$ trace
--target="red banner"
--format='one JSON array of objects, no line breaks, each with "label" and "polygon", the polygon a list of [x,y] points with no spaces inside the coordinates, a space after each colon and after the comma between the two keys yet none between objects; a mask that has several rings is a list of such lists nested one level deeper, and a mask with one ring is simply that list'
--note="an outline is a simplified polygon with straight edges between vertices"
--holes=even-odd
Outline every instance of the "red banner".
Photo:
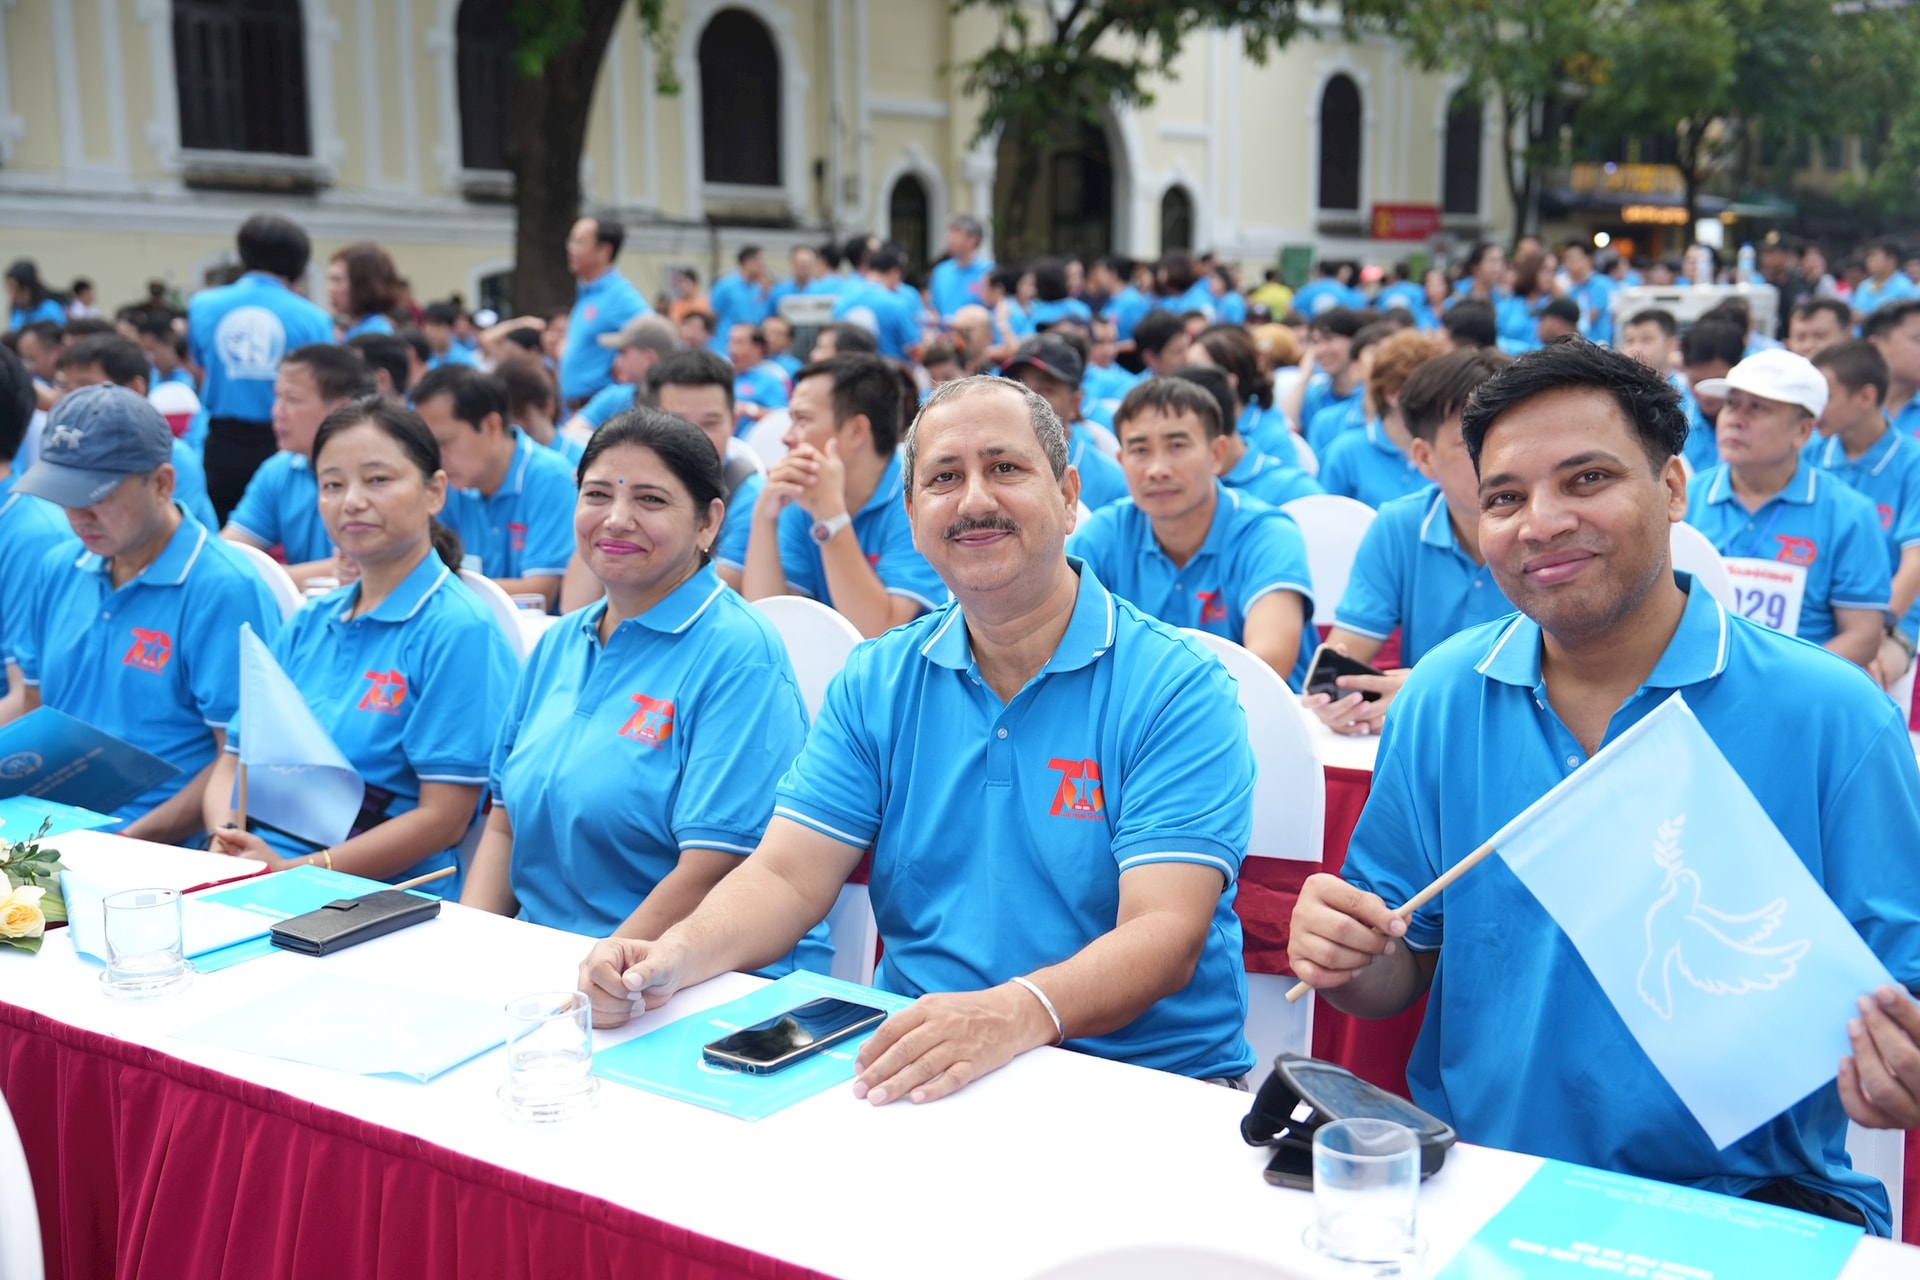
[{"label": "red banner", "polygon": [[1370,225],[1372,238],[1383,240],[1418,241],[1427,239],[1440,232],[1442,224],[1442,211],[1440,205],[1406,204],[1375,204],[1372,208]]}]

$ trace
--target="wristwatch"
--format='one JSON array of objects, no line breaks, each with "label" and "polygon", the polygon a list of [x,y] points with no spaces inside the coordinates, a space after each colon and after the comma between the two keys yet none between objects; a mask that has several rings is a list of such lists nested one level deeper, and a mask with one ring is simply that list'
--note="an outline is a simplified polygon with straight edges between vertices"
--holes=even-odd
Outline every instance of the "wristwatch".
[{"label": "wristwatch", "polygon": [[817,544],[823,546],[830,542],[840,530],[851,525],[853,518],[850,513],[844,512],[829,519],[815,521],[810,528],[811,537]]}]

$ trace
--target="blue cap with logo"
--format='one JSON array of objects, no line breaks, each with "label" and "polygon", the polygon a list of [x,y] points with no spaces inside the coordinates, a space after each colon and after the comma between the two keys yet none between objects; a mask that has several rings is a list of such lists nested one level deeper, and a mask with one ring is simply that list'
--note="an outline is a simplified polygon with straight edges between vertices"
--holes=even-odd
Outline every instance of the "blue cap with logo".
[{"label": "blue cap with logo", "polygon": [[15,492],[37,496],[64,507],[79,508],[95,505],[130,475],[146,474],[171,461],[173,436],[165,418],[142,395],[114,384],[99,384],[64,395],[48,412],[37,462],[15,483]]}]

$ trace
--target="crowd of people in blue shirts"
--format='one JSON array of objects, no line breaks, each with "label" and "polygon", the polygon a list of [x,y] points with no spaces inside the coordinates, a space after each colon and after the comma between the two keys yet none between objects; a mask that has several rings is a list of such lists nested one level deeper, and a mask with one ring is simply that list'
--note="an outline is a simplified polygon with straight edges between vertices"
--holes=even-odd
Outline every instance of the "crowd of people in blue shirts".
[{"label": "crowd of people in blue shirts", "polygon": [[[306,232],[270,213],[240,228],[240,273],[181,312],[156,297],[110,322],[52,310],[32,265],[7,272],[13,323],[0,357],[0,722],[51,706],[162,756],[180,771],[113,815],[126,836],[199,846],[283,868],[312,863],[388,882],[450,868],[439,890],[471,906],[596,938],[581,975],[604,1025],[724,968],[826,969],[832,945],[822,924],[835,891],[870,849],[873,907],[886,946],[876,982],[920,1001],[860,1053],[860,1089],[874,1101],[932,1099],[1040,1042],[1240,1085],[1253,1065],[1233,903],[1255,784],[1246,723],[1226,672],[1183,629],[1241,644],[1299,695],[1322,642],[1376,669],[1301,702],[1334,732],[1430,742],[1356,832],[1352,886],[1303,895],[1299,971],[1336,987],[1377,958],[1341,930],[1371,919],[1352,887],[1412,892],[1392,843],[1451,842],[1434,832],[1427,785],[1497,786],[1503,741],[1457,694],[1483,676],[1533,691],[1552,640],[1548,588],[1583,571],[1578,556],[1517,570],[1483,478],[1498,416],[1558,380],[1634,410],[1618,476],[1597,464],[1560,484],[1575,500],[1610,484],[1662,493],[1724,563],[1730,606],[1685,573],[1664,599],[1691,676],[1776,682],[1800,670],[1849,709],[1848,751],[1884,754],[1873,724],[1903,722],[1904,765],[1882,760],[1876,804],[1920,835],[1920,782],[1903,713],[1882,692],[1902,687],[1920,627],[1920,288],[1876,245],[1857,282],[1836,282],[1816,251],[1773,246],[1763,269],[1782,275],[1782,330],[1759,333],[1749,306],[1731,296],[1684,327],[1670,311],[1616,306],[1635,265],[1580,242],[1473,246],[1452,273],[1327,263],[1295,291],[1271,273],[1243,291],[1237,266],[1173,249],[1154,262],[990,259],[979,222],[946,227],[944,252],[922,281],[897,245],[796,246],[777,280],[760,247],[703,291],[688,268],[653,303],[620,266],[625,230],[607,217],[582,217],[565,242],[574,304],[546,316],[470,315],[456,300],[418,307],[381,246],[358,243],[327,261],[327,306],[302,292],[312,252]],[[367,786],[349,836],[326,847],[244,815],[237,805],[239,627],[267,639],[275,658]],[[1654,1174],[1701,1179],[1736,1193],[1793,1181],[1884,1230],[1885,1198],[1838,1170],[1840,1093],[1707,1168],[1689,1135]],[[811,711],[780,633],[753,602],[800,595],[831,609],[867,641]],[[1567,1119],[1487,1118],[1461,1084],[1462,1066],[1424,1057],[1421,1102],[1521,1149],[1619,1163]],[[1309,554],[1330,495],[1369,520],[1338,598],[1320,603]],[[481,583],[551,621],[523,661]],[[1906,978],[1920,976],[1909,894],[1876,942]],[[259,565],[276,560],[307,603],[286,617]],[[1386,1010],[1433,966],[1356,1007]],[[1439,925],[1423,916],[1406,938],[1430,954]],[[1471,1026],[1473,999],[1435,998]]]}]

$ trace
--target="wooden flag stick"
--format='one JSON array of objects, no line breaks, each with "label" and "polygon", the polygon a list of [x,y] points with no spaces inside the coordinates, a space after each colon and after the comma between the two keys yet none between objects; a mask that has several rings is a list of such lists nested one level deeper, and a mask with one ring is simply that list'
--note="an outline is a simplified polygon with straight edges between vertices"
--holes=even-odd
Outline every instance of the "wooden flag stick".
[{"label": "wooden flag stick", "polygon": [[420,876],[392,886],[392,890],[407,890],[454,875],[458,869],[457,867],[449,867]]},{"label": "wooden flag stick", "polygon": [[247,828],[248,794],[248,766],[243,760],[238,764],[237,777],[237,796],[235,826],[243,833]]},{"label": "wooden flag stick", "polygon": [[[1409,920],[1414,912],[1438,895],[1468,871],[1494,852],[1494,844],[1488,843],[1481,846],[1444,873],[1392,914],[1404,920]],[[1289,1002],[1296,1002],[1313,989],[1303,979],[1287,992],[1286,997]]]}]

